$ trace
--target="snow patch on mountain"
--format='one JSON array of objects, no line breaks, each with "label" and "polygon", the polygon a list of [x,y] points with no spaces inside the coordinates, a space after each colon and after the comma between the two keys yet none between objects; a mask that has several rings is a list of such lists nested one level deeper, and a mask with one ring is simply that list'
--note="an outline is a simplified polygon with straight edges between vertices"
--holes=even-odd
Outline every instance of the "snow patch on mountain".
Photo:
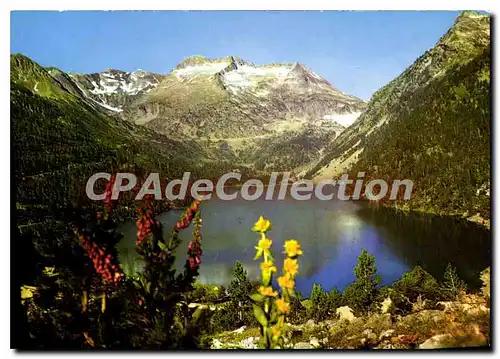
[{"label": "snow patch on mountain", "polygon": [[159,81],[152,75],[150,79],[146,78],[146,73],[140,69],[131,73],[113,70],[97,74],[96,78],[90,81],[94,88],[89,90],[93,95],[107,95],[119,93],[124,93],[132,95],[136,95],[146,89],[150,89],[157,86]]},{"label": "snow patch on mountain", "polygon": [[176,76],[181,79],[186,78],[190,78],[200,76],[207,76],[214,75],[221,71],[229,65],[229,62],[215,62],[213,63],[208,63],[190,66],[185,67],[180,69],[175,69],[172,73]]},{"label": "snow patch on mountain", "polygon": [[[329,120],[331,120],[335,121],[345,127],[347,127],[351,125],[358,118],[362,112],[351,112],[353,113],[341,114],[336,114],[326,115],[325,114],[324,119]],[[340,107],[344,107],[343,103],[342,106],[338,106]]]},{"label": "snow patch on mountain", "polygon": [[103,107],[111,111],[116,112],[118,113],[124,111],[120,108],[116,108],[100,102],[94,100],[94,102]]},{"label": "snow patch on mountain", "polygon": [[[256,87],[263,81],[267,79],[272,79],[278,83],[282,83],[284,78],[290,73],[290,67],[281,66],[277,67],[258,67],[246,65],[241,65],[234,70],[226,72],[222,76],[223,84],[233,92],[237,92],[242,89]],[[269,91],[261,91],[260,96],[266,95]]]}]

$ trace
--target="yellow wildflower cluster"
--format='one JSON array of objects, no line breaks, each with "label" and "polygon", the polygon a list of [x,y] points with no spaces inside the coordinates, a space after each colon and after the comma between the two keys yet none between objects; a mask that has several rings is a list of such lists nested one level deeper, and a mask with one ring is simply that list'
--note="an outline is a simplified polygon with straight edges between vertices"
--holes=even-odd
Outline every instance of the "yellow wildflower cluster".
[{"label": "yellow wildflower cluster", "polygon": [[[299,267],[297,257],[303,253],[301,249],[300,244],[297,240],[292,239],[286,241],[284,246],[287,257],[284,261],[283,266],[283,275],[277,279],[279,286],[283,289],[284,297],[286,298],[291,295],[294,295],[295,281],[295,276],[297,275]],[[286,312],[288,311],[288,307],[282,306],[280,307],[284,309],[279,311]]]},{"label": "yellow wildflower cluster", "polygon": [[262,216],[260,216],[259,220],[254,224],[253,231],[263,233],[265,233],[271,229],[271,222],[267,219],[266,219]]},{"label": "yellow wildflower cluster", "polygon": [[273,289],[271,286],[260,286],[258,291],[259,291],[260,294],[264,296],[274,297],[278,295],[279,294],[275,291]]},{"label": "yellow wildflower cluster", "polygon": [[297,240],[293,239],[285,241],[285,253],[288,257],[293,258],[303,254],[300,244]]},{"label": "yellow wildflower cluster", "polygon": [[289,311],[289,303],[288,303],[282,298],[278,298],[280,299],[277,299],[275,303],[276,303],[277,307],[278,308],[280,312],[285,313]]},{"label": "yellow wildflower cluster", "polygon": [[263,342],[266,348],[274,348],[283,346],[283,335],[285,328],[285,314],[289,312],[290,308],[290,297],[294,295],[295,279],[299,269],[298,256],[303,254],[300,244],[297,240],[292,239],[285,242],[285,251],[286,257],[283,264],[283,274],[276,280],[282,291],[281,296],[278,297],[278,292],[272,288],[272,274],[278,271],[274,263],[274,257],[271,251],[272,241],[266,234],[271,228],[271,221],[261,216],[257,222],[253,225],[253,231],[260,233],[261,236],[256,247],[257,252],[254,259],[264,258],[260,265],[262,277],[262,285],[258,288],[258,293],[252,296],[253,300],[259,303],[254,303],[254,312],[257,320],[261,326]]}]

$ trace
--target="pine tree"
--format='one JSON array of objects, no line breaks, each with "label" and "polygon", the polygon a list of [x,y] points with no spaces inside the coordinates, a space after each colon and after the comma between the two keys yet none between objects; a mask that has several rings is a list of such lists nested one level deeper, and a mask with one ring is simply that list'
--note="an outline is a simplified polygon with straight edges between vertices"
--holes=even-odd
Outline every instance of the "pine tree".
[{"label": "pine tree", "polygon": [[338,289],[334,288],[328,293],[324,290],[320,284],[314,284],[311,293],[310,300],[311,304],[310,309],[310,317],[318,321],[322,321],[327,319],[334,315],[335,311],[341,304],[342,300],[342,296]]},{"label": "pine tree", "polygon": [[233,270],[233,278],[229,284],[228,289],[228,293],[231,298],[232,302],[237,305],[238,319],[241,323],[243,320],[243,314],[249,305],[250,305],[249,296],[252,292],[252,284],[247,277],[247,273],[240,261],[236,261]]},{"label": "pine tree", "polygon": [[356,281],[346,288],[344,292],[344,300],[348,306],[349,306],[358,313],[363,313],[368,311],[373,303],[376,297],[378,289],[378,285],[382,279],[377,273],[377,267],[375,263],[375,256],[371,254],[364,248],[358,258],[354,271],[356,277]]},{"label": "pine tree", "polygon": [[442,292],[446,299],[451,300],[456,299],[461,292],[465,292],[467,288],[466,283],[460,279],[456,271],[456,268],[451,265],[449,262],[445,271],[444,278],[443,282],[441,286]]}]

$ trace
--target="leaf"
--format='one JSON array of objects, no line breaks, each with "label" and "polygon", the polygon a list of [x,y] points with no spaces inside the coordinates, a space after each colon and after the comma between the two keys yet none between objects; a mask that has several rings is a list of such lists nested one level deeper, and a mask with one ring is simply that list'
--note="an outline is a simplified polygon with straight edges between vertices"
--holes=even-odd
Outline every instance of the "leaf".
[{"label": "leaf", "polygon": [[271,313],[270,324],[274,324],[276,323],[278,319],[279,313],[277,310],[273,310],[272,315]]},{"label": "leaf", "polygon": [[164,242],[158,241],[158,244],[161,250],[161,251],[165,251],[167,247],[166,244],[162,243]]},{"label": "leaf", "polygon": [[265,314],[262,308],[259,306],[255,304],[253,304],[253,309],[255,317],[260,324],[264,327],[268,326],[267,325],[267,319]]},{"label": "leaf", "polygon": [[84,332],[83,334],[85,338],[85,343],[91,346],[91,347],[95,347],[95,344],[93,339],[89,336],[87,332]]},{"label": "leaf", "polygon": [[264,300],[265,298],[266,297],[258,293],[254,293],[256,294],[253,294],[249,296],[252,300],[256,302],[260,302]]},{"label": "leaf", "polygon": [[267,256],[269,261],[272,262],[274,262],[274,256],[272,252],[268,249],[265,250],[265,255]]},{"label": "leaf", "polygon": [[254,260],[255,260],[259,259],[262,255],[263,254],[263,250],[262,249],[258,249],[258,250],[254,258]]},{"label": "leaf", "polygon": [[272,278],[272,275],[270,271],[262,271],[262,282],[264,286],[269,286],[271,282]]}]

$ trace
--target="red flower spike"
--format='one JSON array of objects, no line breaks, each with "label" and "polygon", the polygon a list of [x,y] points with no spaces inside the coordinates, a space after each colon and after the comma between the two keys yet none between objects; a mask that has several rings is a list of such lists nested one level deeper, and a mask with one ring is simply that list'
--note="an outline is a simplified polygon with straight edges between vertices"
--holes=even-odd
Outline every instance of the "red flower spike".
[{"label": "red flower spike", "polygon": [[83,248],[87,251],[87,255],[91,260],[97,273],[101,276],[105,283],[109,285],[117,285],[119,281],[113,279],[113,277],[118,278],[122,278],[123,274],[119,269],[119,267],[112,263],[113,259],[112,255],[106,253],[105,248],[99,248],[95,242],[91,244],[90,235],[81,234],[79,238],[81,244]]}]

